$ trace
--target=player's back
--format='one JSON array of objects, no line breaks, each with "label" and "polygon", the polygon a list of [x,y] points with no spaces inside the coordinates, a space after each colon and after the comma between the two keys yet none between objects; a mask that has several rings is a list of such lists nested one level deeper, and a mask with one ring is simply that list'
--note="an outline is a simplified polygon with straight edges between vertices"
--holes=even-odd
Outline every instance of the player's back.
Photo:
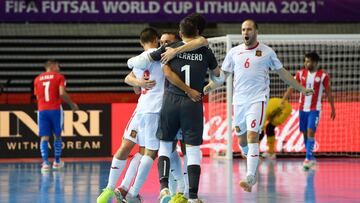
[{"label": "player's back", "polygon": [[34,84],[34,87],[35,95],[37,95],[38,103],[38,109],[39,111],[44,110],[52,110],[59,109],[62,102],[62,100],[60,96],[59,89],[60,86],[65,86],[65,79],[63,75],[57,72],[45,72],[36,77]]},{"label": "player's back", "polygon": [[[149,89],[142,88],[141,95],[138,101],[137,112],[146,113],[156,113],[160,111],[163,97],[164,89],[165,76],[164,75],[161,67],[161,63],[157,61],[150,63],[150,65],[143,70],[142,69],[134,68],[133,71],[137,79],[155,80],[156,84],[153,88]],[[150,54],[149,53],[154,51],[157,49],[150,49],[141,53],[144,55]]]},{"label": "player's back", "polygon": [[[186,52],[176,55],[177,56],[168,63],[172,71],[176,73],[180,77],[183,82],[199,92],[202,92],[203,90],[206,74],[208,69],[215,69],[217,66],[217,62],[215,57],[211,50],[207,47],[202,47],[190,52]],[[184,92],[174,85],[169,83],[168,91],[177,94],[186,96]],[[171,45],[173,47],[178,47],[184,44],[184,42],[177,42]]]}]

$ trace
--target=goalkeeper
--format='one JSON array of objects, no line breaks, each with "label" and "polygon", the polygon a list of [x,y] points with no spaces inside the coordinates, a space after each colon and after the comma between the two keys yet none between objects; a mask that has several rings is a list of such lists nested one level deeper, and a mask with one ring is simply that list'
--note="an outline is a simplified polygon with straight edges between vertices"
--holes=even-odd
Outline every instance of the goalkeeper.
[{"label": "goalkeeper", "polygon": [[275,130],[276,126],[280,125],[285,122],[291,113],[291,106],[287,100],[278,98],[273,98],[269,100],[268,106],[266,110],[266,117],[263,129],[259,136],[259,141],[261,141],[265,135],[266,134],[267,135],[267,139],[268,149],[267,153],[264,153],[263,156],[271,159],[275,159],[276,158],[275,149]]}]

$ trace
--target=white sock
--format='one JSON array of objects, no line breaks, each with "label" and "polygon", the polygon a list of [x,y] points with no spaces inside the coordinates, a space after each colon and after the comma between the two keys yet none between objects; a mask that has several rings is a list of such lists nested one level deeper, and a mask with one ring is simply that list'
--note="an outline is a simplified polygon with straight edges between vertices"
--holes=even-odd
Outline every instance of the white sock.
[{"label": "white sock", "polygon": [[247,158],[247,176],[251,175],[255,176],[256,175],[259,159],[259,144],[257,143],[248,143],[249,149],[248,155]]},{"label": "white sock", "polygon": [[184,171],[184,176],[185,188],[183,194],[184,192],[184,197],[188,198],[189,196],[189,181],[188,177],[187,164],[187,156],[185,155],[183,155],[184,163],[183,169]]},{"label": "white sock", "polygon": [[136,153],[132,159],[129,165],[124,178],[122,182],[120,187],[126,190],[127,191],[129,189],[131,182],[135,176],[142,157],[143,156],[139,153]]},{"label": "white sock", "polygon": [[243,154],[246,158],[247,157],[249,149],[249,145],[247,145],[244,147],[243,148],[240,144],[239,146],[242,152],[242,156]]},{"label": "white sock", "polygon": [[138,195],[141,188],[145,182],[152,166],[154,160],[149,156],[144,155],[141,159],[138,169],[138,172],[135,179],[133,186],[130,188],[129,193],[130,195],[134,197]]},{"label": "white sock", "polygon": [[170,159],[170,163],[171,161],[170,168],[171,166],[170,171],[176,182],[177,186],[177,192],[179,192],[183,193],[185,189],[185,184],[183,176],[181,161],[179,155],[177,151],[175,151],[171,154]]},{"label": "white sock", "polygon": [[120,160],[113,157],[113,158],[109,175],[107,188],[114,190],[112,189],[114,189],[119,177],[121,174],[126,164],[126,160]]}]

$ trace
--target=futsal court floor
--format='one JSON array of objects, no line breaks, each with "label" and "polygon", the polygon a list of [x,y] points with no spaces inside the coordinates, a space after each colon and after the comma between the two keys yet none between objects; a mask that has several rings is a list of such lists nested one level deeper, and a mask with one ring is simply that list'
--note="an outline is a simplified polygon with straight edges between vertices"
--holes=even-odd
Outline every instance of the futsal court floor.
[{"label": "futsal court floor", "polygon": [[[258,182],[253,188],[253,193],[247,193],[243,191],[238,184],[241,178],[245,177],[246,163],[245,159],[234,159],[233,161],[215,160],[205,157],[203,160],[199,194],[205,203],[239,203],[243,202],[250,203],[254,202],[265,203],[289,203],[298,202],[337,203],[360,202],[360,159],[344,158],[323,158],[318,160],[315,170],[305,172],[302,168],[302,159],[296,158],[286,158],[274,160],[265,160],[260,163],[259,170]],[[111,159],[107,158],[95,159],[65,159],[65,168],[61,171],[53,171],[41,174],[40,169],[40,159],[0,159],[0,203],[94,203],[102,188],[106,187]],[[159,191],[158,176],[155,163],[145,184],[140,193],[146,203],[156,203]]]}]

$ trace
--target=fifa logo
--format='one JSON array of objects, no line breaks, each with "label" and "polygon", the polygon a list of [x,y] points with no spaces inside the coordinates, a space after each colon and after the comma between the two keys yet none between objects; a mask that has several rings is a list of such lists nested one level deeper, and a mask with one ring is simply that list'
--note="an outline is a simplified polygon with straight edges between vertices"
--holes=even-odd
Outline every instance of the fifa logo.
[{"label": "fifa logo", "polygon": [[[100,115],[102,112],[102,110],[90,110],[84,111],[80,110],[75,112],[69,111],[64,111],[64,126],[62,134],[63,137],[74,137],[78,135],[85,137],[93,137],[102,136],[100,129]],[[36,120],[36,116],[34,120],[27,112],[16,110],[12,111],[0,111],[0,138],[9,138],[22,137],[26,135],[23,131],[25,129],[20,127],[20,125],[27,128],[36,135],[38,135],[38,125]]]}]

